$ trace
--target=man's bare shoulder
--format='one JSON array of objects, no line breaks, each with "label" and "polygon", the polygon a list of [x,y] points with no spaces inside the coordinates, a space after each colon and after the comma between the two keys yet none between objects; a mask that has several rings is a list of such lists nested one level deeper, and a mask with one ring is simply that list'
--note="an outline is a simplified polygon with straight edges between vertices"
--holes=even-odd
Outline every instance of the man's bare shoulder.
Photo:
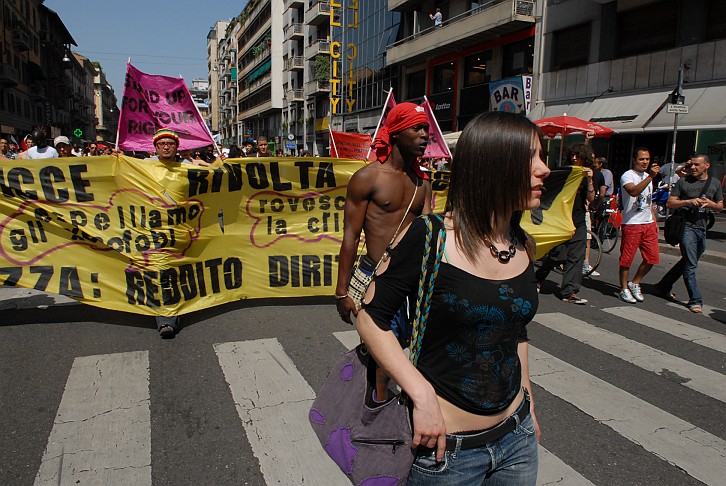
[{"label": "man's bare shoulder", "polygon": [[375,163],[369,163],[355,172],[351,177],[348,184],[349,191],[352,188],[358,191],[363,190],[367,192],[374,191],[381,174],[381,164]]}]

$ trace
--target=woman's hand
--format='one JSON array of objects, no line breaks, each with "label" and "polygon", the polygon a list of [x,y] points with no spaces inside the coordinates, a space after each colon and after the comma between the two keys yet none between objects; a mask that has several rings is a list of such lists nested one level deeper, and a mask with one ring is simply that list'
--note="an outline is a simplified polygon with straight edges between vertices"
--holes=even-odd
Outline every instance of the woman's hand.
[{"label": "woman's hand", "polygon": [[535,428],[536,437],[537,439],[537,443],[540,443],[541,437],[541,432],[539,424],[535,413],[534,406],[534,399],[533,401],[530,394],[530,412]]},{"label": "woman's hand", "polygon": [[422,398],[414,401],[413,416],[414,432],[412,444],[412,448],[417,448],[419,446],[430,448],[436,448],[436,458],[437,462],[443,461],[446,445],[446,426],[435,394],[432,387]]}]

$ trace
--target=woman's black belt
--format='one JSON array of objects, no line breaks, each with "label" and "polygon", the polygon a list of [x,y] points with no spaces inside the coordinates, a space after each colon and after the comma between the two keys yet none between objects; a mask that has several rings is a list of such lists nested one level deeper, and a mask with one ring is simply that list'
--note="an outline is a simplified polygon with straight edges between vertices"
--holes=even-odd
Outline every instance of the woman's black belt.
[{"label": "woman's black belt", "polygon": [[524,398],[517,411],[499,424],[491,428],[478,433],[462,435],[447,435],[446,442],[446,451],[455,451],[457,447],[457,442],[461,441],[459,448],[461,450],[470,449],[484,446],[499,439],[515,429],[517,425],[526,419],[530,412],[530,402],[529,395],[525,390]]}]

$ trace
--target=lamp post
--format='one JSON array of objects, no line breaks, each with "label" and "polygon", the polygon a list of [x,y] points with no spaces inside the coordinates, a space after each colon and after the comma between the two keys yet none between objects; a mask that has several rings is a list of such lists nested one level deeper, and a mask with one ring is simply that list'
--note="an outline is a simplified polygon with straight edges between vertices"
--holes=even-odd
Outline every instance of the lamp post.
[{"label": "lamp post", "polygon": [[[675,162],[676,142],[678,130],[678,124],[679,114],[676,110],[674,114],[674,122],[672,146],[669,176],[667,185],[669,198],[671,193],[672,178],[675,168]],[[685,99],[682,94],[683,86],[683,76],[684,66],[682,63],[679,67],[678,85],[671,95],[671,104],[684,105]],[[669,209],[666,204],[666,219],[669,214]]]}]

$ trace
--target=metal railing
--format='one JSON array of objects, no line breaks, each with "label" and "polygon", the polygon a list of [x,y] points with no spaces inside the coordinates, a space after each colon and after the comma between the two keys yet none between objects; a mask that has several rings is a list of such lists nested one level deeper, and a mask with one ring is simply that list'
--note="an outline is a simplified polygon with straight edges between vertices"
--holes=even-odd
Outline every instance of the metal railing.
[{"label": "metal railing", "polygon": [[486,3],[478,5],[478,6],[453,17],[446,19],[442,22],[441,27],[437,27],[433,26],[425,29],[420,30],[412,35],[388,45],[388,49],[405,44],[424,35],[429,34],[439,29],[461,21],[471,16],[482,12],[488,10],[501,4],[505,1],[511,2],[512,6],[512,17],[517,16],[533,16],[534,10],[534,0],[491,0]]}]

